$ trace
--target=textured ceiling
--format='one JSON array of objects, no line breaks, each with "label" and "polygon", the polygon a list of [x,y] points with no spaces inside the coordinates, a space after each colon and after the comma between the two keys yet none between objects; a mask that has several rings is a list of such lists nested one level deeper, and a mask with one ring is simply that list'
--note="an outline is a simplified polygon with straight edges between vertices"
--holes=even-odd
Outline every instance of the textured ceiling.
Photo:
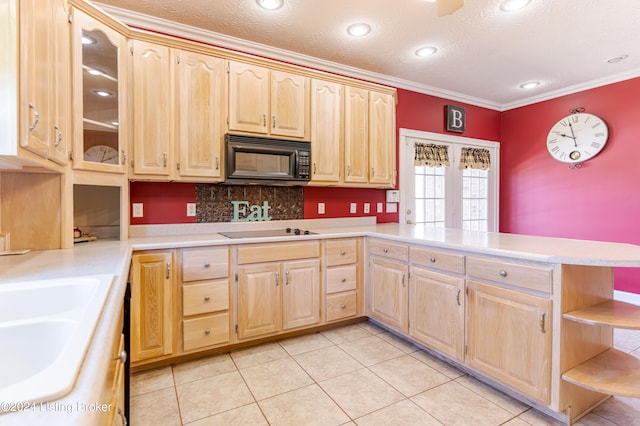
[{"label": "textured ceiling", "polygon": [[[375,80],[427,93],[467,100],[471,103],[505,109],[559,94],[564,91],[632,77],[640,75],[640,0],[533,0],[526,9],[509,13],[500,11],[501,0],[466,0],[463,7],[450,16],[437,17],[435,4],[419,0],[284,0],[284,7],[274,11],[263,10],[252,0],[99,0],[104,4],[234,37],[370,72]],[[346,26],[356,22],[368,22],[374,30],[363,38],[351,38],[345,33]],[[415,57],[414,51],[425,45],[438,46],[438,53],[428,58]],[[527,91],[519,88],[520,83],[536,79],[542,83],[538,88]],[[629,55],[627,59],[615,64],[607,63],[607,59],[623,54]],[[112,8],[107,9],[127,22],[127,14]]]}]

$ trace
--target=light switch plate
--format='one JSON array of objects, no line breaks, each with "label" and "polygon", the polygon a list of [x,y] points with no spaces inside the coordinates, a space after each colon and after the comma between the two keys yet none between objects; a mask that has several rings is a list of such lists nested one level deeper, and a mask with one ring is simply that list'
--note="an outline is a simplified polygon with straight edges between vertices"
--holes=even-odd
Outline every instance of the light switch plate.
[{"label": "light switch plate", "polygon": [[325,203],[318,203],[318,207],[317,205],[318,210],[318,214],[325,214]]},{"label": "light switch plate", "polygon": [[143,217],[143,204],[141,203],[132,203],[132,215],[134,218],[138,218]]},{"label": "light switch plate", "polygon": [[196,215],[196,203],[187,203],[187,217],[195,217]]},{"label": "light switch plate", "polygon": [[370,212],[370,203],[364,203],[364,205],[363,210],[364,214],[369,214]]},{"label": "light switch plate", "polygon": [[351,203],[350,206],[350,212],[351,214],[355,214],[357,211],[357,203]]}]

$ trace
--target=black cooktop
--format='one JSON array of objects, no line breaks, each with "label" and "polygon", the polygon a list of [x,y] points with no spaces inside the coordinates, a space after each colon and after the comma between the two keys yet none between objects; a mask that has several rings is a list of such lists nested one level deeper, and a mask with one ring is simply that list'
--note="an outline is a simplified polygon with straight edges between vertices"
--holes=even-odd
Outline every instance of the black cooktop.
[{"label": "black cooktop", "polygon": [[231,239],[246,238],[276,237],[283,236],[309,235],[315,233],[308,230],[302,230],[298,228],[287,228],[283,229],[255,230],[244,231],[226,232],[219,232],[219,234],[226,237]]}]

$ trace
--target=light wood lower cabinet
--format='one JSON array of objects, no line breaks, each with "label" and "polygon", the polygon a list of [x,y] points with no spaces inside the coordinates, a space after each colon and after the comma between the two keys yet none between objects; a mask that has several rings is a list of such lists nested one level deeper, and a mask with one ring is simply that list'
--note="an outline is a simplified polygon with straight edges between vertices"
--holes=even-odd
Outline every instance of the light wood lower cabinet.
[{"label": "light wood lower cabinet", "polygon": [[356,316],[362,314],[362,295],[363,291],[362,278],[362,269],[361,254],[362,240],[356,239],[338,239],[325,242],[325,262],[326,268],[325,272],[326,308],[326,322],[334,321]]},{"label": "light wood lower cabinet", "polygon": [[550,299],[474,281],[468,281],[468,344],[467,361],[469,366],[545,404],[549,403],[551,384],[551,309],[552,303]]},{"label": "light wood lower cabinet", "polygon": [[370,294],[369,293],[368,314],[370,317],[381,321],[387,325],[396,329],[404,333],[408,333],[408,265],[396,261],[375,257],[370,258],[369,288]]},{"label": "light wood lower cabinet", "polygon": [[174,352],[173,311],[174,298],[173,271],[173,252],[161,252],[155,253],[134,254],[132,258],[131,281],[131,361],[135,362],[169,355]]},{"label": "light wood lower cabinet", "polygon": [[437,350],[459,361],[464,361],[464,336],[465,292],[464,279],[412,266],[410,270],[409,293],[409,335],[427,346]]},{"label": "light wood lower cabinet", "polygon": [[238,338],[243,339],[275,333],[284,330],[307,326],[319,323],[320,311],[319,286],[320,267],[319,259],[305,260],[259,264],[242,265],[238,269]]}]

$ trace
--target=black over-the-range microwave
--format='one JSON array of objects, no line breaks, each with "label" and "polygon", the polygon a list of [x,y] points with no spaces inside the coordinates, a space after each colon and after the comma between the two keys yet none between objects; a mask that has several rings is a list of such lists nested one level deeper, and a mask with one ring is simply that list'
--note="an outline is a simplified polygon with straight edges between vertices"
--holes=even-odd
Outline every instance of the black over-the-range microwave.
[{"label": "black over-the-range microwave", "polygon": [[303,185],[310,181],[311,161],[311,142],[286,140],[231,134],[227,133],[225,137],[226,163],[226,175],[225,184],[259,184],[282,185]]}]

